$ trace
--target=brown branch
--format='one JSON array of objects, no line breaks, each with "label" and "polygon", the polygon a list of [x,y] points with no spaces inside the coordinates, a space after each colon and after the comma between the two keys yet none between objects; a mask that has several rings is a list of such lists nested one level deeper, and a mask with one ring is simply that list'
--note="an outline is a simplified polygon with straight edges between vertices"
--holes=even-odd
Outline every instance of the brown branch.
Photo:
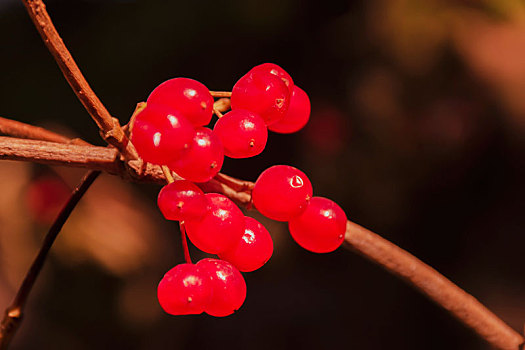
[{"label": "brown branch", "polygon": [[78,186],[72,192],[71,196],[58,215],[45,237],[39,252],[24,279],[11,305],[7,308],[3,319],[0,325],[0,350],[7,349],[10,342],[21,323],[23,316],[23,311],[32,288],[44,264],[48,253],[56,238],[75,207],[82,197],[99,175],[101,171],[89,171],[84,177]]},{"label": "brown branch", "polygon": [[[0,159],[24,161],[50,165],[59,165],[105,171],[110,174],[117,175],[127,180],[137,182],[143,182],[166,183],[166,178],[160,166],[149,164],[145,164],[140,160],[130,160],[126,162],[120,159],[118,151],[112,148],[88,145],[74,145],[35,140],[27,140],[0,136]],[[249,206],[252,196],[248,193],[239,191],[239,184],[244,184],[250,189],[250,183],[232,178],[226,175],[220,174],[216,178],[204,183],[197,184],[206,191],[221,193],[229,197],[242,206]],[[181,177],[174,173],[174,179],[181,179]]]},{"label": "brown branch", "polygon": [[495,347],[499,349],[518,350],[524,342],[523,337],[506,324],[471,295],[467,293],[434,269],[406,251],[376,234],[348,220],[344,246],[349,249],[357,252],[366,258],[376,263],[388,271],[406,281],[433,301],[447,310],[455,317]]},{"label": "brown branch", "polygon": [[2,134],[20,138],[34,139],[60,143],[69,143],[70,139],[66,137],[36,126],[34,126],[13,120],[5,118],[0,117],[0,133]]},{"label": "brown branch", "polygon": [[35,126],[10,119],[0,117],[0,134],[2,134],[14,137],[27,139],[47,141],[51,142],[84,145],[88,145],[90,144],[80,139],[71,139],[65,136],[48,130],[44,128]]},{"label": "brown branch", "polygon": [[48,49],[55,59],[64,76],[75,93],[83,105],[100,129],[102,137],[110,144],[114,146],[123,154],[130,158],[136,158],[135,153],[128,146],[128,140],[123,131],[117,119],[112,117],[106,108],[93,91],[84,77],[54,26],[46,10],[45,5],[42,0],[22,0],[34,24],[41,36]]},{"label": "brown branch", "polygon": [[117,150],[113,148],[94,146],[66,144],[45,141],[20,139],[0,136],[0,159],[29,161],[39,163],[53,165],[63,165],[104,171],[113,174],[117,174],[121,172],[118,166],[121,166],[117,160],[119,155]]},{"label": "brown branch", "polygon": [[[426,264],[407,252],[372,232],[348,220],[344,246],[359,253],[409,283],[432,300],[443,307],[459,320],[493,345],[500,349],[518,349],[523,342],[522,336],[513,330],[474,298]],[[42,141],[22,140],[4,137],[0,137],[0,159],[24,160],[59,165],[74,166],[101,170],[133,181],[167,183],[161,167],[149,164],[143,165],[140,160],[123,161],[118,158],[118,152],[114,149],[92,146],[65,145]],[[220,173],[213,179],[205,183],[197,184],[206,192],[214,192],[223,194],[248,209],[251,205],[251,189],[255,186],[252,182],[236,179]],[[176,179],[181,178],[173,174]]]}]

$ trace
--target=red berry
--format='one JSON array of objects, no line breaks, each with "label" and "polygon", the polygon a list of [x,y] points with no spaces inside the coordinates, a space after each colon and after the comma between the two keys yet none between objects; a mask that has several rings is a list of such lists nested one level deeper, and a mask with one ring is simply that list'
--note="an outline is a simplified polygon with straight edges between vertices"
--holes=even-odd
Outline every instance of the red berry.
[{"label": "red berry", "polygon": [[233,264],[238,269],[243,272],[250,272],[258,269],[264,265],[270,258],[273,252],[273,242],[271,236],[264,226],[254,219],[250,217],[245,217],[246,226],[244,234],[237,244],[232,248],[224,252],[219,254],[219,257]]},{"label": "red berry", "polygon": [[239,109],[231,111],[220,118],[215,125],[213,131],[221,140],[224,147],[224,152],[226,156],[233,158],[245,158],[252,157],[261,153],[265,148],[268,136],[268,132],[265,122],[256,114],[246,110]]},{"label": "red berry", "polygon": [[267,127],[272,131],[280,133],[293,133],[303,128],[309,120],[311,109],[310,101],[306,93],[296,85],[295,85],[291,96],[290,105],[286,114],[283,119]]},{"label": "red berry", "polygon": [[203,217],[207,210],[208,203],[203,191],[192,182],[185,180],[178,180],[163,187],[159,193],[157,202],[159,208],[167,220],[174,220],[178,221],[189,220],[197,220]]},{"label": "red berry", "polygon": [[169,168],[185,179],[195,182],[206,182],[215,176],[221,169],[224,159],[224,153],[223,146],[220,139],[209,129],[204,127],[199,127],[195,129],[195,133],[192,141],[190,147],[183,152],[178,159],[167,164]]},{"label": "red berry", "polygon": [[302,247],[313,252],[320,253],[324,253],[333,251],[339,247],[343,241],[346,230],[347,219],[343,210],[334,202],[326,198],[320,197],[312,197],[306,210],[299,216],[290,220],[289,225],[289,230],[294,240]]},{"label": "red berry", "polygon": [[52,224],[60,210],[71,195],[71,190],[65,182],[59,176],[45,175],[33,180],[29,185],[26,192],[26,196],[29,212],[35,220],[43,224]]},{"label": "red berry", "polygon": [[290,101],[290,92],[283,80],[273,74],[262,71],[250,71],[239,80],[232,89],[231,102],[232,109],[243,109],[251,111],[259,115],[265,122],[267,126],[282,119],[287,111]]},{"label": "red berry", "polygon": [[212,117],[213,106],[214,100],[206,86],[195,80],[187,78],[176,78],[165,81],[152,91],[147,100],[147,104],[155,104],[164,105],[177,110],[183,115],[195,126],[201,126],[209,124]]},{"label": "red berry", "polygon": [[159,303],[165,312],[174,315],[201,314],[211,301],[213,284],[206,269],[194,264],[179,264],[166,273],[158,285],[157,294]]},{"label": "red berry", "polygon": [[277,76],[282,79],[288,88],[291,94],[294,84],[294,83],[291,77],[284,69],[277,65],[273,63],[263,63],[265,64],[258,65],[251,69],[251,72],[256,71],[267,72]]},{"label": "red berry", "polygon": [[307,176],[300,170],[290,166],[282,165],[276,165],[267,169],[260,175],[255,184],[252,194],[253,203],[258,210],[264,215],[271,219],[279,221],[287,221],[300,214],[305,210],[313,192],[311,183]]},{"label": "red berry", "polygon": [[211,278],[211,286],[212,298],[205,308],[204,311],[210,315],[218,317],[228,316],[241,307],[246,297],[246,284],[242,275],[233,265],[228,262],[221,260],[208,258],[198,262],[197,265],[207,271]]},{"label": "red berry", "polygon": [[132,128],[131,140],[141,158],[145,161],[156,164],[165,164],[180,156],[181,151],[188,147],[194,134],[194,129],[190,122],[177,111],[163,106],[151,105],[147,105],[142,111],[135,116]]},{"label": "red berry", "polygon": [[200,220],[188,220],[186,223],[186,230],[189,238],[196,247],[210,254],[216,254],[229,249],[237,243],[244,232],[245,224],[244,216],[240,209],[228,198],[220,194],[213,193],[209,193],[204,195],[208,200],[208,210],[204,217]]}]

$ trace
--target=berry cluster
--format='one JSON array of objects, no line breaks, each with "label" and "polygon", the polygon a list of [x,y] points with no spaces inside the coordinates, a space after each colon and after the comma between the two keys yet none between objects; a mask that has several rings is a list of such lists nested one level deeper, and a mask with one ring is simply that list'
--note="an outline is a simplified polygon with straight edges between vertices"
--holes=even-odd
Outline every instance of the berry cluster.
[{"label": "berry cluster", "polygon": [[[288,73],[275,64],[266,63],[253,68],[236,83],[231,92],[231,111],[224,115],[215,108],[212,93],[202,84],[189,78],[177,78],[166,81],[152,91],[145,107],[135,115],[131,128],[131,140],[141,158],[146,162],[161,165],[169,182],[159,193],[158,206],[166,219],[180,222],[186,263],[177,265],[165,274],[158,286],[158,301],[166,312],[174,315],[207,313],[213,316],[226,316],[240,308],[246,298],[246,284],[240,272],[251,272],[263,266],[273,254],[273,242],[269,233],[261,223],[243,213],[229,198],[217,193],[205,193],[194,183],[205,182],[216,176],[222,166],[224,156],[235,158],[253,157],[264,150],[268,136],[268,130],[281,133],[291,133],[299,130],[307,123],[310,113],[310,101],[305,92],[296,86]],[[253,203],[262,214],[274,220],[289,222],[289,229],[296,242],[306,249],[317,253],[334,251],[342,242],[346,226],[346,215],[338,205],[326,198],[312,196],[312,185],[304,173],[290,166],[278,165],[265,170],[256,181],[252,194]],[[218,255],[219,259],[204,259],[195,264],[191,263],[186,240],[186,233],[195,246],[206,253]],[[214,113],[219,117],[212,130],[206,127],[210,122]],[[170,170],[178,174],[183,180],[172,180]]]},{"label": "berry cluster", "polygon": [[293,167],[284,165],[276,165],[265,170],[256,181],[252,194],[252,199],[255,206],[262,214],[271,219],[279,221],[288,221],[289,230],[294,240],[301,246],[310,251],[318,253],[325,253],[333,251],[339,247],[343,242],[346,229],[346,214],[335,202],[323,197],[312,197],[313,193],[311,182],[303,172]]}]

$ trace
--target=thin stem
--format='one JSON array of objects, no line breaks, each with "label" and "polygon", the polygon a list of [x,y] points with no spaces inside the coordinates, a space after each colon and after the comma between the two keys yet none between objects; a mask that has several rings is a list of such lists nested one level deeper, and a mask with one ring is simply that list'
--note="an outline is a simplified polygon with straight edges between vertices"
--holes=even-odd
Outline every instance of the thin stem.
[{"label": "thin stem", "polygon": [[42,38],[48,49],[55,59],[65,78],[89,114],[99,127],[102,137],[110,144],[114,146],[131,159],[136,158],[136,154],[130,149],[128,149],[128,140],[121,127],[117,119],[112,117],[108,111],[91,88],[81,72],[57,31],[52,21],[47,12],[45,4],[42,0],[22,0],[35,26]]},{"label": "thin stem", "polygon": [[223,116],[223,115],[219,110],[214,108],[213,111],[215,115],[219,118],[222,118]]},{"label": "thin stem", "polygon": [[101,173],[100,171],[89,171],[73,191],[71,196],[58,215],[45,237],[41,246],[40,250],[27,273],[11,305],[7,308],[3,319],[0,326],[0,350],[6,349],[11,341],[21,322],[23,315],[23,311],[30,293],[47,257],[48,253],[60,231],[75,207],[91,185]]},{"label": "thin stem", "polygon": [[184,221],[180,221],[180,227],[182,244],[184,255],[186,263],[191,264],[192,264],[191,257],[189,251],[186,234],[185,225]]},{"label": "thin stem", "polygon": [[221,183],[226,185],[234,189],[238,192],[250,192],[253,190],[254,184],[253,182],[237,179],[225,174],[219,173],[213,178],[216,180]]},{"label": "thin stem", "polygon": [[213,110],[216,110],[223,113],[227,111],[231,108],[231,100],[228,98],[221,98],[214,102],[213,106]]},{"label": "thin stem", "polygon": [[211,96],[215,98],[227,98],[231,97],[231,94],[233,94],[229,91],[210,91]]},{"label": "thin stem", "polygon": [[171,172],[171,171],[166,165],[162,165],[161,167],[164,175],[168,183],[173,183],[175,181]]}]

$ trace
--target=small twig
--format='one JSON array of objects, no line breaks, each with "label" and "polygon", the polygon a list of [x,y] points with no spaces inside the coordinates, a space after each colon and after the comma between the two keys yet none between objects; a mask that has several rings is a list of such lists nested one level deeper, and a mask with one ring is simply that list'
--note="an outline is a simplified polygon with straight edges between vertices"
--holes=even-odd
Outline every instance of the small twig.
[{"label": "small twig", "polygon": [[227,98],[231,97],[231,94],[233,94],[229,91],[210,91],[211,96],[215,98]]},{"label": "small twig", "polygon": [[8,349],[7,348],[19,326],[23,317],[23,311],[30,293],[39,274],[44,264],[49,251],[66,221],[80,200],[99,175],[101,171],[89,171],[84,177],[77,187],[73,191],[71,196],[58,215],[45,237],[39,252],[27,273],[11,305],[7,308],[3,319],[0,325],[0,350]]},{"label": "small twig", "polygon": [[223,115],[219,110],[214,108],[213,111],[215,115],[219,118],[222,118],[223,116]]},{"label": "small twig", "polygon": [[41,36],[48,49],[55,59],[67,81],[87,111],[99,127],[102,137],[110,144],[114,146],[124,155],[131,159],[137,158],[132,150],[128,149],[128,140],[123,131],[117,119],[112,117],[106,108],[93,91],[84,77],[54,26],[46,10],[45,5],[42,0],[22,0],[34,24]]},{"label": "small twig", "polygon": [[213,109],[223,113],[227,111],[231,108],[231,100],[228,98],[220,98],[220,99],[214,102]]},{"label": "small twig", "polygon": [[243,180],[235,178],[225,174],[219,173],[213,178],[217,181],[230,187],[238,192],[251,192],[252,189],[253,191],[254,183],[252,182]]},{"label": "small twig", "polygon": [[134,111],[128,123],[122,127],[124,131],[128,136],[131,134],[133,125],[136,117],[142,110],[146,108],[147,104],[146,102],[138,102],[136,106]]}]

